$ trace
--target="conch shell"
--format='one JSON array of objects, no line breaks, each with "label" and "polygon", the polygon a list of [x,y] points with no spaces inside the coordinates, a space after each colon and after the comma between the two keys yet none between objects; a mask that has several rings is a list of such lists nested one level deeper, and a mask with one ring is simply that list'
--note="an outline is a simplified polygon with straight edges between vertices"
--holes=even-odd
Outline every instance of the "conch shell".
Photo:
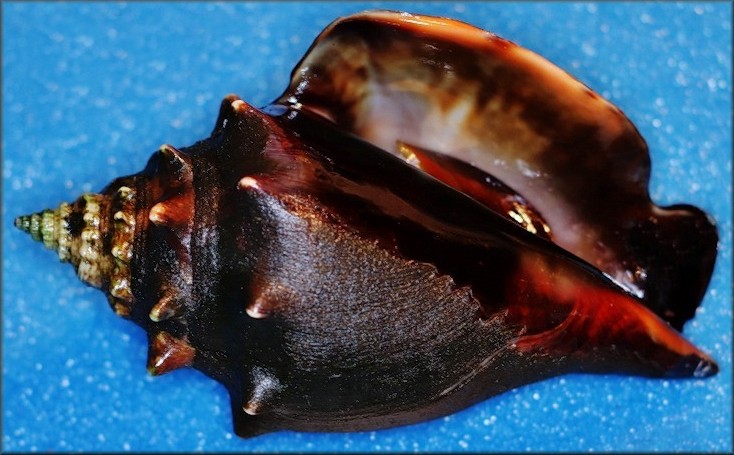
[{"label": "conch shell", "polygon": [[392,427],[446,415],[518,386],[568,372],[619,373],[661,377],[708,377],[719,371],[715,361],[675,331],[691,316],[707,285],[715,257],[716,231],[709,217],[689,205],[662,209],[651,203],[647,191],[649,160],[643,139],[620,111],[544,59],[489,33],[452,20],[388,12],[367,12],[335,21],[318,38],[293,73],[290,87],[273,104],[258,110],[232,94],[224,99],[212,136],[186,148],[163,145],[140,173],[115,180],[98,194],[86,194],[73,203],[15,220],[17,225],[74,266],[81,280],[104,291],[115,312],[141,326],[149,336],[148,370],[155,375],[190,365],[222,383],[229,391],[236,434],[246,437],[283,429],[307,431],[350,431]]}]

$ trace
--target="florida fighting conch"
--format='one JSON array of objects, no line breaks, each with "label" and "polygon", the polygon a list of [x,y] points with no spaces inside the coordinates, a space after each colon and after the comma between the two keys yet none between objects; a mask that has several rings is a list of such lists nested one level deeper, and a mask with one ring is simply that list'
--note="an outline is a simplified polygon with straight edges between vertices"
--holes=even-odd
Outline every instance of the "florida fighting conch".
[{"label": "florida fighting conch", "polygon": [[644,140],[622,111],[543,58],[489,32],[449,19],[373,10],[336,20],[319,35],[292,73],[290,86],[270,105],[257,109],[234,95],[226,96],[211,136],[188,147],[161,146],[140,173],[116,179],[100,192],[85,194],[71,204],[16,219],[16,225],[73,265],[82,281],[103,291],[115,313],[140,325],[149,336],[148,370],[155,376],[188,365],[223,383],[230,394],[235,432],[243,438],[284,429],[307,431],[352,431],[392,427],[444,416],[521,385],[570,372],[634,374],[653,377],[700,378],[717,374],[717,363],[679,333],[704,296],[716,258],[717,230],[710,217],[692,205],[656,206],[649,198],[650,157]]}]

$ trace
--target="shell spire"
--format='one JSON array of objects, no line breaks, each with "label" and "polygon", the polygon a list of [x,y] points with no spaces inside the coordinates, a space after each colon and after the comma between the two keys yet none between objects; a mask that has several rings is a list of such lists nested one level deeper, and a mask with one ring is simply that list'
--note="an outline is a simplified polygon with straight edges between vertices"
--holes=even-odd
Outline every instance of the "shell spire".
[{"label": "shell spire", "polygon": [[47,248],[57,252],[61,261],[67,263],[70,259],[70,250],[71,236],[69,224],[70,206],[66,203],[62,203],[59,207],[54,210],[47,209],[40,212],[29,215],[20,216],[15,219],[15,226],[25,232],[31,235],[34,240],[42,242]]},{"label": "shell spire", "polygon": [[132,246],[135,227],[134,192],[131,187],[123,184],[109,186],[103,193],[86,193],[72,203],[62,203],[55,209],[47,209],[37,213],[16,217],[15,222],[16,227],[30,234],[33,239],[42,242],[47,248],[57,252],[60,261],[72,263],[80,280],[89,285],[106,291],[110,302],[115,312],[123,316],[129,315],[132,302],[131,281],[129,265],[132,255]]}]

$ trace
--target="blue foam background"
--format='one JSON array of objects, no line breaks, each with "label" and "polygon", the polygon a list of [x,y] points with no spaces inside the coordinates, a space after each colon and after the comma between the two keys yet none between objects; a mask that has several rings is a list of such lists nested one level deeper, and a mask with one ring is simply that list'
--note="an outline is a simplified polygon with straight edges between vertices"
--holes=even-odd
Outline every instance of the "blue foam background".
[{"label": "blue foam background", "polygon": [[[2,330],[3,339],[2,442],[4,451],[145,451],[603,451],[732,451],[731,112],[731,5],[727,3],[334,3],[34,3],[2,2],[3,75]],[[253,105],[264,105],[283,91],[291,69],[321,29],[338,16],[371,8],[388,8],[457,18],[497,33],[545,56],[618,105],[635,123],[650,146],[653,164],[651,194],[658,204],[686,202],[700,206],[716,218],[722,239],[713,280],[697,317],[685,327],[685,336],[718,359],[722,372],[708,380],[650,380],[632,377],[571,375],[526,386],[438,420],[384,431],[341,434],[276,433],[244,441],[233,434],[227,394],[223,387],[194,370],[181,370],[153,379],[145,371],[146,337],[140,328],[112,314],[102,293],[80,284],[70,266],[58,264],[55,256],[12,227],[14,217],[75,199],[81,192],[99,190],[115,177],[139,171],[161,143],[186,146],[210,133],[222,96],[233,91]]]}]

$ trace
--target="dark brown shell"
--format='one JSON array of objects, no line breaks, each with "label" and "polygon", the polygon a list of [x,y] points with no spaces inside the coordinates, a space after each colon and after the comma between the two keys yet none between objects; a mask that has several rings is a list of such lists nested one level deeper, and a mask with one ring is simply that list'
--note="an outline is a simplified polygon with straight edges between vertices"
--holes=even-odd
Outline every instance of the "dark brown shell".
[{"label": "dark brown shell", "polygon": [[[229,391],[236,433],[245,437],[282,429],[314,431],[348,431],[390,427],[445,415],[517,386],[567,372],[611,372],[670,377],[706,377],[718,372],[717,364],[597,268],[527,228],[546,224],[529,202],[502,183],[498,192],[528,210],[530,222],[518,224],[487,207],[478,197],[442,183],[419,168],[351,134],[296,99],[257,110],[234,96],[227,96],[211,136],[187,148],[161,147],[141,173],[114,181],[98,195],[86,195],[70,206],[17,220],[18,225],[71,261],[84,281],[105,291],[115,312],[145,328],[150,342],[148,369],[156,375],[189,365],[220,381]],[[397,29],[412,16],[379,13],[363,16]],[[447,163],[443,168],[472,181],[475,170]],[[329,30],[358,21],[359,17],[335,23]],[[452,23],[463,31],[470,26]]]}]

